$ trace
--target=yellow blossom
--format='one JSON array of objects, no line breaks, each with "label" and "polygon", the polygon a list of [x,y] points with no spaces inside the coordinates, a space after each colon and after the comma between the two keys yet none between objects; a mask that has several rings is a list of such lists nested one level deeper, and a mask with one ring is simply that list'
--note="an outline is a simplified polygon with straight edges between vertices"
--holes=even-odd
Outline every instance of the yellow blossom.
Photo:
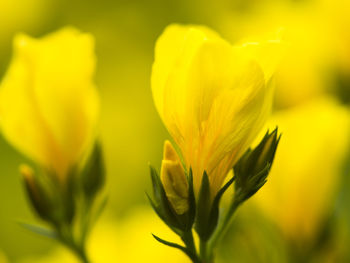
[{"label": "yellow blossom", "polygon": [[315,1],[258,1],[247,8],[245,13],[238,9],[228,9],[218,18],[218,23],[229,39],[248,39],[252,37],[265,37],[273,32],[277,32],[289,45],[288,49],[275,75],[275,102],[278,107],[292,107],[337,88],[334,73],[340,69],[346,74],[350,74],[350,18],[349,14],[350,8],[350,1],[344,0],[319,0]]},{"label": "yellow blossom", "polygon": [[278,40],[261,43],[249,43],[239,46],[233,46],[211,30],[202,26],[190,26],[170,25],[165,30],[156,43],[155,56],[152,72],[151,83],[154,101],[161,118],[180,149],[187,169],[191,167],[193,171],[195,190],[197,194],[204,170],[208,173],[213,195],[218,191],[230,169],[240,156],[247,148],[262,127],[271,107],[272,89],[268,84],[282,50],[281,45]]},{"label": "yellow blossom", "polygon": [[98,113],[98,96],[93,80],[95,69],[94,40],[90,34],[82,33],[75,29],[68,27],[38,39],[22,34],[17,35],[14,40],[14,54],[10,65],[0,85],[0,120],[3,135],[11,144],[24,154],[44,167],[54,170],[62,180],[71,166],[77,163],[93,139]]},{"label": "yellow blossom", "polygon": [[350,141],[350,110],[340,105],[333,98],[325,97],[313,100],[300,106],[276,113],[270,122],[270,128],[278,124],[283,136],[277,151],[276,158],[269,177],[269,181],[257,195],[254,199],[259,206],[281,229],[288,238],[300,240],[312,240],[324,221],[334,203],[341,172],[342,165],[345,160]]},{"label": "yellow blossom", "polygon": [[164,154],[161,169],[161,180],[163,185],[167,196],[172,206],[177,213],[178,214],[184,214],[189,208],[189,204],[188,197],[189,199],[188,188],[188,184],[184,169],[178,156],[175,150],[169,141],[166,141],[164,145]]}]

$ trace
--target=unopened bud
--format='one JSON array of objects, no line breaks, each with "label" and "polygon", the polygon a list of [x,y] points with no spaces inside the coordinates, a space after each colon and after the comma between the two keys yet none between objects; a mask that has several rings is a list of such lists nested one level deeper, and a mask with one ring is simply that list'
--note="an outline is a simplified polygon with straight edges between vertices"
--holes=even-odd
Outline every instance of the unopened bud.
[{"label": "unopened bud", "polygon": [[247,151],[241,158],[234,167],[234,171],[236,179],[235,187],[236,191],[235,194],[238,201],[243,201],[249,198],[253,195],[266,183],[266,179],[270,171],[274,159],[275,153],[280,139],[277,128],[272,132],[267,132],[265,136],[259,144],[258,146],[253,149],[248,149]]},{"label": "unopened bud", "polygon": [[164,145],[164,155],[161,168],[161,180],[167,197],[172,206],[176,213],[180,215],[186,213],[189,208],[189,203],[188,182],[185,173],[184,169],[177,154],[175,150],[169,141],[166,141]]},{"label": "unopened bud", "polygon": [[42,219],[47,220],[49,219],[50,215],[48,201],[41,186],[35,177],[34,170],[33,172],[32,168],[26,165],[21,165],[20,168],[20,172],[23,177],[25,184],[26,189],[31,202],[35,210]]},{"label": "unopened bud", "polygon": [[105,179],[105,173],[104,160],[101,145],[96,142],[94,148],[82,172],[81,180],[82,188],[87,199],[89,200],[93,200],[104,185]]},{"label": "unopened bud", "polygon": [[256,172],[258,172],[265,168],[267,164],[272,164],[274,159],[275,154],[280,138],[278,135],[277,127],[271,134],[267,133],[257,148],[258,148],[259,156],[256,162],[255,168]]}]

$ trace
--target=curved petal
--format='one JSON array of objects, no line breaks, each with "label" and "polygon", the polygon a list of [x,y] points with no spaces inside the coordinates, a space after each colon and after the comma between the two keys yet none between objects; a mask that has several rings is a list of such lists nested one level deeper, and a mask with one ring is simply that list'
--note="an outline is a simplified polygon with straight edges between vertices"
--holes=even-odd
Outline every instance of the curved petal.
[{"label": "curved petal", "polygon": [[82,153],[90,144],[95,133],[95,129],[98,113],[98,98],[96,88],[93,82],[96,60],[94,53],[94,38],[89,34],[82,34],[72,28],[66,28],[56,33],[48,36],[39,41],[35,47],[37,51],[33,60],[35,64],[36,72],[35,95],[41,112],[63,154],[67,159],[70,165],[77,162]]},{"label": "curved petal", "polygon": [[258,42],[252,42],[246,43],[241,46],[242,52],[247,53],[245,54],[258,62],[262,68],[265,76],[265,81],[267,82],[270,80],[282,58],[286,47],[286,44],[280,40],[268,40],[270,41]]},{"label": "curved petal", "polygon": [[240,155],[248,146],[259,131],[267,117],[269,108],[271,104],[271,89],[266,87],[263,72],[260,66],[249,57],[223,40],[206,41],[198,51],[191,67],[189,75],[188,88],[191,92],[187,98],[186,122],[189,127],[184,132],[184,140],[183,145],[180,144],[187,164],[193,166],[195,177],[195,185],[199,188],[200,179],[205,169],[208,173],[213,187],[218,190],[226,176],[228,171]]},{"label": "curved petal", "polygon": [[183,26],[174,24],[167,27],[157,41],[155,49],[155,60],[152,67],[151,85],[154,101],[157,109],[162,119],[164,114],[164,92],[170,75],[175,70],[181,77],[178,81],[179,89],[177,93],[178,94],[177,98],[182,95],[185,91],[181,82],[183,82],[186,74],[186,70],[198,48],[201,44],[209,38],[218,38],[217,34],[204,26]]},{"label": "curved petal", "polygon": [[27,37],[20,35],[14,40],[14,55],[10,66],[4,78],[1,83],[0,92],[0,113],[2,133],[8,141],[23,153],[38,162],[49,166],[51,165],[50,160],[55,158],[59,161],[61,154],[53,137],[39,110],[36,102],[34,93],[33,66],[31,62],[23,51],[26,47],[27,43]]},{"label": "curved petal", "polygon": [[5,137],[16,147],[27,156],[43,165],[53,169],[62,176],[70,166],[77,162],[80,156],[91,140],[93,136],[98,113],[98,96],[92,80],[95,68],[95,57],[93,51],[94,42],[92,36],[88,34],[82,34],[72,28],[66,28],[40,39],[34,39],[24,35],[18,35],[14,40],[15,53],[9,69],[0,87],[0,113],[2,129]]}]

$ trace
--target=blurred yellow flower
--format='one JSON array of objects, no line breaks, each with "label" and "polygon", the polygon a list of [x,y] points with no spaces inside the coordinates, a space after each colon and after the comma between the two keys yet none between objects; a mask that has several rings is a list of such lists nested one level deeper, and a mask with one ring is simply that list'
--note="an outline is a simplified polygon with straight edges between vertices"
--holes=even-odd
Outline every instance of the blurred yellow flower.
[{"label": "blurred yellow flower", "polygon": [[301,239],[308,240],[313,238],[331,208],[334,204],[335,196],[340,177],[341,166],[349,148],[350,124],[350,113],[348,108],[340,105],[332,98],[324,97],[309,102],[300,106],[276,113],[270,122],[271,127],[279,126],[283,136],[277,151],[276,158],[267,183],[254,199],[262,209],[281,229],[286,236],[292,239]]},{"label": "blurred yellow flower", "polygon": [[220,188],[229,170],[259,132],[271,108],[273,88],[268,83],[281,54],[282,46],[278,40],[261,43],[249,43],[239,46],[233,46],[206,27],[200,26],[169,25],[156,42],[155,59],[152,70],[151,84],[155,105],[166,127],[181,150],[187,170],[191,167],[193,171],[195,191],[198,192],[204,170],[208,173],[213,197]]},{"label": "blurred yellow flower", "polygon": [[23,34],[17,35],[14,40],[14,53],[11,64],[0,85],[0,120],[3,135],[13,146],[33,160],[47,168],[54,170],[62,180],[70,166],[77,163],[91,142],[94,137],[99,105],[97,92],[93,80],[95,69],[94,40],[90,34],[82,33],[75,29],[68,27],[39,39],[35,39]]},{"label": "blurred yellow flower", "polygon": [[329,24],[333,32],[332,39],[332,47],[334,54],[333,55],[335,60],[336,66],[349,75],[350,73],[350,33],[349,29],[350,25],[350,18],[349,14],[350,10],[350,1],[338,0],[319,0],[318,3],[320,12],[320,16]]},{"label": "blurred yellow flower", "polygon": [[[233,13],[229,11],[221,17],[221,23],[222,31],[228,34],[231,39],[244,38],[242,39],[260,38],[277,31],[281,38],[289,44],[289,48],[280,65],[278,71],[275,75],[276,93],[276,104],[280,107],[289,107],[308,100],[325,92],[332,86],[332,65],[334,58],[334,39],[336,39],[335,31],[331,26],[332,24],[323,11],[321,13],[320,2],[327,1],[332,2],[332,5],[336,6],[335,1],[321,0],[322,1],[263,1],[257,2],[257,5],[252,5],[248,12],[241,12],[237,11]],[[231,30],[234,26],[235,30]]]},{"label": "blurred yellow flower", "polygon": [[[151,208],[140,207],[130,212],[130,213],[120,225],[119,239],[122,245],[119,247],[120,251],[118,258],[118,262],[146,262],[161,263],[165,262],[170,263],[190,263],[191,261],[187,256],[173,248],[168,247],[158,242],[152,237],[151,233],[158,235],[166,240],[171,240],[177,243],[181,244],[180,238],[169,229],[157,216]],[[94,247],[92,243],[90,247]],[[110,234],[106,232],[107,235]]]}]

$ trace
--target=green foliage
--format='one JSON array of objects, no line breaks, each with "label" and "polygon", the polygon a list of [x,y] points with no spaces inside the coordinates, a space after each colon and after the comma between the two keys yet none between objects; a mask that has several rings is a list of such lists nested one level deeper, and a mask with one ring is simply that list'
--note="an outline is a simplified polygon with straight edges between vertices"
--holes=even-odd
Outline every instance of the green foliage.
[{"label": "green foliage", "polygon": [[23,222],[19,222],[20,225],[25,228],[33,232],[34,233],[39,234],[39,235],[54,239],[57,239],[57,234],[52,230],[48,228],[40,226],[33,224],[31,224]]}]

